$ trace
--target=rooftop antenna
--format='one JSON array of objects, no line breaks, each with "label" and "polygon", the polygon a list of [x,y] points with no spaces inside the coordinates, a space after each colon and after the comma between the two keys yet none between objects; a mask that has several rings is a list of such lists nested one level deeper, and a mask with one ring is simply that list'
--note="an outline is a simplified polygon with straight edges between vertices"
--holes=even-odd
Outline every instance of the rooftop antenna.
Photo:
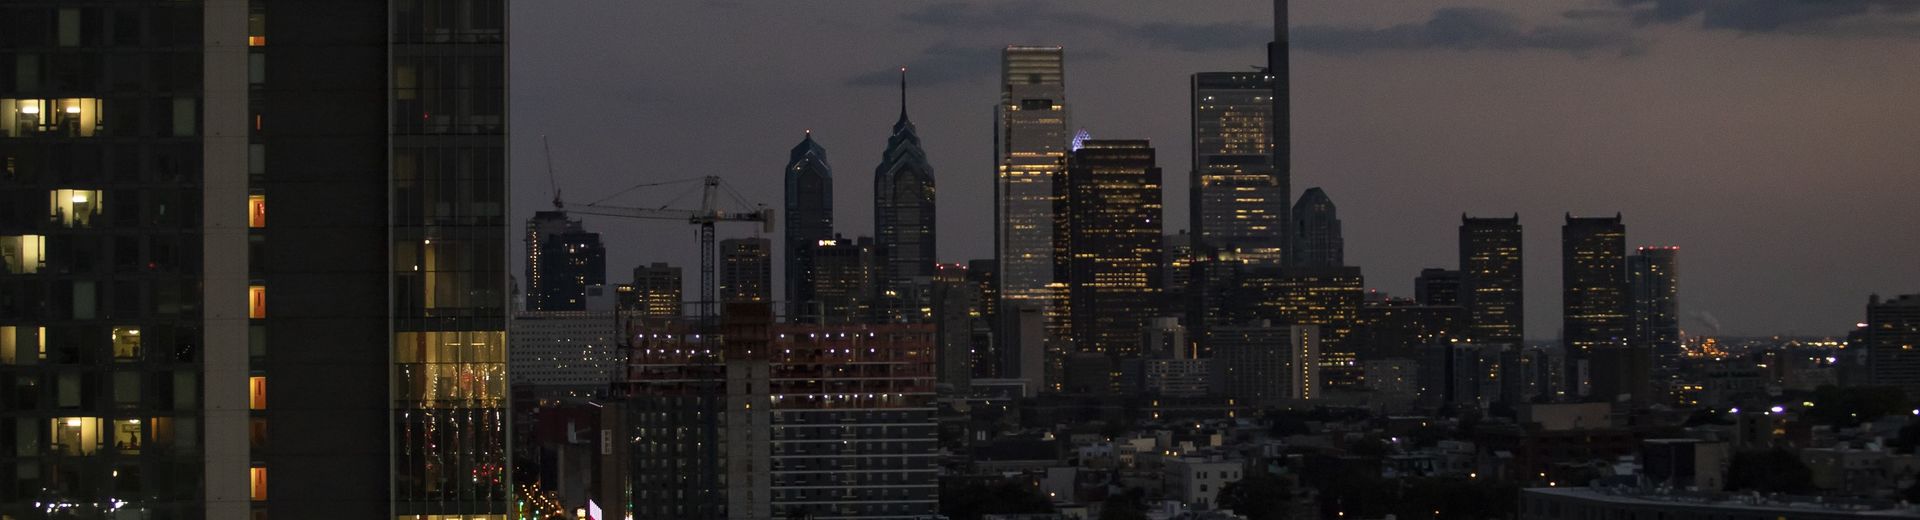
[{"label": "rooftop antenna", "polygon": [[542,135],[543,150],[545,157],[547,172],[549,174],[550,188],[553,195],[552,204],[556,210],[564,209],[564,204],[561,196],[561,192],[557,185],[556,177],[551,159],[551,154],[550,145],[546,134]]}]

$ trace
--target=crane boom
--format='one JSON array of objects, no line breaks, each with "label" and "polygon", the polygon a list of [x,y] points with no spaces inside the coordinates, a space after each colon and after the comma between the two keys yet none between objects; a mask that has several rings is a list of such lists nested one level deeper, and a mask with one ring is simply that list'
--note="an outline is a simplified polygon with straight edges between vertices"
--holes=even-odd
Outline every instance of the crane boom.
[{"label": "crane boom", "polygon": [[[644,208],[592,203],[572,209],[574,213],[622,218],[657,220],[677,220],[699,226],[701,255],[699,314],[702,326],[710,326],[713,313],[715,279],[715,225],[720,222],[760,222],[764,232],[772,232],[775,223],[773,210],[761,205],[750,211],[726,211],[719,208],[719,193],[723,187],[719,176],[706,176],[702,178],[703,188],[701,208],[697,209]],[[562,206],[556,190],[555,207]]]}]

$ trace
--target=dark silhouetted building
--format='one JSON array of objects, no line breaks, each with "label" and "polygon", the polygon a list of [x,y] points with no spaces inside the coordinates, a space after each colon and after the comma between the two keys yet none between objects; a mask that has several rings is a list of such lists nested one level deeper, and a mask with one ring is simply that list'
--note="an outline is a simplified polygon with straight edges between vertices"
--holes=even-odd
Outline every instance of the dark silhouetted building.
[{"label": "dark silhouetted building", "polygon": [[1869,298],[1865,326],[1859,332],[1860,344],[1867,348],[1867,367],[1873,385],[1901,387],[1908,395],[1920,395],[1920,294],[1908,294],[1883,301],[1877,294]]},{"label": "dark silhouetted building", "polygon": [[[584,308],[584,302],[575,303],[578,307],[567,308],[570,292],[555,286],[580,289],[585,285],[568,279],[578,280],[583,273],[578,269],[563,273],[549,274],[550,264],[566,270],[576,260],[586,260],[580,257],[568,258],[564,247],[556,254],[562,258],[548,259],[548,242],[560,235],[569,234],[576,235],[575,241],[584,242],[584,238],[577,235],[588,235],[579,219],[570,218],[565,211],[540,211],[527,221],[524,240],[527,254],[524,269],[526,310],[580,310]],[[604,284],[604,248],[599,248],[600,262],[599,274],[600,284]],[[584,300],[584,291],[579,289],[572,299]],[[595,234],[592,240],[597,246],[598,238]]]},{"label": "dark silhouetted building", "polygon": [[1478,218],[1463,216],[1459,232],[1460,303],[1467,310],[1470,338],[1472,342],[1484,344],[1495,343],[1522,344],[1524,339],[1524,287],[1521,225],[1517,214],[1509,218]]},{"label": "dark silhouetted building", "polygon": [[764,238],[739,238],[720,241],[719,297],[723,302],[772,302],[772,283],[771,240]]},{"label": "dark silhouetted building", "polygon": [[1303,267],[1344,267],[1344,243],[1335,205],[1320,187],[1307,189],[1292,208],[1293,242],[1292,250],[1293,265]]},{"label": "dark silhouetted building", "polygon": [[1636,345],[1652,348],[1659,357],[1678,356],[1681,342],[1677,293],[1678,288],[1677,247],[1639,247],[1637,254],[1628,257],[1629,282],[1632,299],[1633,341]]},{"label": "dark silhouetted building", "polygon": [[1569,395],[1587,395],[1585,388],[1595,378],[1612,376],[1608,374],[1593,374],[1587,360],[1594,350],[1627,347],[1631,332],[1625,244],[1625,229],[1621,217],[1575,217],[1568,215],[1562,229],[1563,343],[1567,354]]},{"label": "dark silhouetted building", "polygon": [[847,238],[837,236],[832,239],[819,241],[805,252],[812,258],[814,272],[809,290],[813,297],[803,309],[798,321],[790,317],[790,321],[818,324],[842,324],[866,322],[872,318],[876,267],[873,238],[869,237]]},{"label": "dark silhouetted building", "polygon": [[1319,365],[1320,327],[1275,325],[1263,320],[1248,324],[1218,327],[1215,352],[1211,365],[1223,395],[1251,406],[1275,406],[1294,401],[1319,399],[1323,385]]},{"label": "dark silhouetted building", "polygon": [[542,281],[539,294],[531,295],[538,299],[539,308],[529,305],[529,310],[574,311],[587,309],[589,298],[599,298],[606,285],[605,250],[598,233],[587,232],[580,228],[578,221],[573,221],[570,229],[547,236],[538,256],[529,255],[529,262],[537,261],[541,266]]},{"label": "dark silhouetted building", "polygon": [[1286,181],[1275,166],[1274,131],[1275,77],[1266,71],[1196,73],[1191,78],[1192,167],[1190,171],[1189,206],[1197,251],[1232,251],[1247,262],[1277,264],[1285,262],[1285,223],[1289,194]]},{"label": "dark silhouetted building", "polygon": [[1358,324],[1360,307],[1364,298],[1364,282],[1360,269],[1356,267],[1299,268],[1247,267],[1236,277],[1229,301],[1236,302],[1229,311],[1234,323],[1246,323],[1264,320],[1275,325],[1312,325],[1321,327],[1318,336],[1323,385],[1344,387],[1359,384],[1360,369],[1355,346],[1348,342],[1348,337]]},{"label": "dark silhouetted building", "polygon": [[1067,216],[1066,236],[1068,251],[1066,261],[1075,351],[1117,357],[1139,357],[1142,327],[1162,310],[1160,298],[1162,273],[1161,170],[1156,164],[1154,150],[1145,140],[1088,140],[1074,153],[1064,184],[1063,210]]},{"label": "dark silhouetted building", "polygon": [[802,141],[791,149],[789,161],[784,169],[785,195],[784,217],[785,233],[782,246],[784,253],[784,295],[790,316],[797,316],[816,299],[812,293],[814,270],[809,252],[822,241],[834,239],[833,218],[832,170],[823,147],[813,140],[809,130]]},{"label": "dark silhouetted building", "polygon": [[1436,306],[1460,306],[1462,279],[1461,271],[1436,268],[1425,268],[1415,280],[1415,298],[1421,305]]},{"label": "dark silhouetted building", "polygon": [[913,298],[928,292],[927,285],[934,272],[936,257],[935,185],[933,173],[915,128],[906,112],[905,69],[902,69],[901,112],[894,126],[881,162],[875,173],[875,240],[879,262],[877,302],[881,320],[889,322],[928,322],[926,298]]}]

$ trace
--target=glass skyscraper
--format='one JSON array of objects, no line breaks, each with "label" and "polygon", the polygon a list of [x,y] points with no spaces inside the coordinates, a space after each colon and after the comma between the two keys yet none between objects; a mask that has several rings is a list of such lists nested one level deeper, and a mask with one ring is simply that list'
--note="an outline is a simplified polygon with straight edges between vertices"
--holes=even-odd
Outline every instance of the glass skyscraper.
[{"label": "glass skyscraper", "polygon": [[878,291],[877,300],[879,319],[890,322],[928,322],[931,302],[915,296],[930,296],[936,258],[935,184],[933,174],[915,127],[906,113],[905,69],[902,69],[901,114],[894,125],[881,163],[876,167],[874,183],[874,204]]},{"label": "glass skyscraper", "polygon": [[825,240],[833,240],[832,200],[832,169],[827,160],[826,150],[813,139],[809,130],[803,140],[791,149],[789,161],[784,169],[785,200],[784,227],[784,292],[789,316],[800,316],[813,300],[813,267],[811,250]]},{"label": "glass skyscraper", "polygon": [[1192,164],[1190,183],[1190,211],[1197,252],[1232,251],[1241,262],[1279,264],[1283,261],[1288,186],[1275,167],[1274,114],[1274,76],[1266,71],[1244,72],[1211,72],[1194,74],[1191,79]]},{"label": "glass skyscraper", "polygon": [[1524,338],[1524,289],[1522,245],[1522,228],[1517,214],[1511,217],[1483,218],[1463,216],[1459,231],[1458,245],[1460,278],[1459,303],[1467,310],[1469,340],[1477,344],[1499,343],[1520,346]]},{"label": "glass skyscraper", "polygon": [[[1047,319],[1046,351],[1053,355],[1067,350],[1068,319],[1064,285],[1057,274],[1056,258],[1065,243],[1056,235],[1061,223],[1057,208],[1059,197],[1054,184],[1064,175],[1070,137],[1064,80],[1063,50],[1056,46],[1009,46],[1002,52],[1002,99],[996,109],[998,117],[996,139],[995,246],[1000,317],[1017,315],[1005,310],[1020,306],[1038,308]],[[1050,357],[1050,373],[1059,372],[1058,355]],[[1007,324],[1001,324],[1003,338]]]}]

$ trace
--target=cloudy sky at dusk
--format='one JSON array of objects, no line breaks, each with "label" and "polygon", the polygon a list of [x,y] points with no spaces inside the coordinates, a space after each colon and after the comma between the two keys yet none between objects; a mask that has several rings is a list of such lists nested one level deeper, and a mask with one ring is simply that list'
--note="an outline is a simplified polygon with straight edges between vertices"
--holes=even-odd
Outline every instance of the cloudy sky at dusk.
[{"label": "cloudy sky at dusk", "polygon": [[[1520,214],[1525,225],[1529,337],[1545,340],[1559,335],[1559,227],[1563,215],[1625,214],[1629,245],[1680,245],[1683,326],[1690,332],[1840,334],[1862,315],[1867,293],[1920,293],[1920,28],[1920,3],[1912,0],[1297,0],[1293,1],[1293,188],[1323,187],[1340,207],[1349,264],[1363,266],[1369,287],[1408,297],[1419,268],[1455,266],[1459,216]],[[512,3],[514,203],[517,219],[549,206],[540,136],[550,136],[561,188],[576,205],[637,183],[720,174],[750,199],[779,207],[781,171],[788,149],[810,128],[835,166],[836,226],[846,235],[871,235],[873,172],[897,112],[896,69],[910,67],[910,108],[939,179],[939,258],[948,262],[991,257],[992,130],[999,48],[1016,43],[1064,45],[1071,124],[1102,138],[1151,138],[1165,174],[1168,232],[1187,227],[1188,74],[1245,69],[1263,63],[1272,5],[1262,0],[999,1],[956,3],[885,0],[786,2],[559,0]],[[698,259],[691,225],[587,218],[609,247],[609,282],[625,282],[633,265],[661,260],[685,266],[690,282]],[[665,204],[678,189],[615,199],[630,205]],[[755,231],[739,224],[720,235],[745,237]]]}]

